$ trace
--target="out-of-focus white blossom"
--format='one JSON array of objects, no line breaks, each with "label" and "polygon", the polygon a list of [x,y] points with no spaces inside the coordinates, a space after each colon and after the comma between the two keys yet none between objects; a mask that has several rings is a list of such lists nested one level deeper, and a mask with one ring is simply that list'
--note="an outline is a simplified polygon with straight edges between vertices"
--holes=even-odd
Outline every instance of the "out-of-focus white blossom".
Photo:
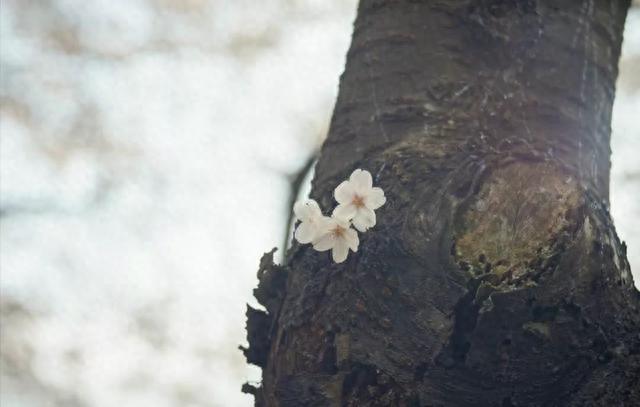
[{"label": "out-of-focus white blossom", "polygon": [[376,224],[376,216],[374,210],[382,206],[386,201],[384,191],[378,187],[373,187],[372,176],[368,171],[360,169],[355,169],[348,180],[343,182],[335,188],[334,195],[336,200],[339,204],[335,209],[333,213],[334,217],[343,219],[352,222],[355,228],[361,232],[365,232]]},{"label": "out-of-focus white blossom", "polygon": [[349,250],[357,252],[359,244],[359,240],[357,232],[353,229],[348,221],[343,219],[333,217],[329,218],[325,217],[322,221],[322,229],[323,233],[314,240],[313,245],[314,249],[320,251],[332,250],[332,258],[336,263],[340,263],[346,260]]},{"label": "out-of-focus white blossom", "polygon": [[294,212],[297,220],[301,221],[294,234],[295,239],[300,243],[303,244],[311,243],[315,238],[321,234],[320,228],[326,224],[323,220],[324,217],[317,202],[311,199],[304,201],[299,201],[294,204]]}]

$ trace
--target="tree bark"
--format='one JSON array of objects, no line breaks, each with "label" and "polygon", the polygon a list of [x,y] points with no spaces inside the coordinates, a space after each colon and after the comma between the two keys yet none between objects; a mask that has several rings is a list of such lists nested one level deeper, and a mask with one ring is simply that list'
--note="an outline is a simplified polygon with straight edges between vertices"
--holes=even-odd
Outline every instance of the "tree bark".
[{"label": "tree bark", "polygon": [[287,265],[274,265],[268,253],[261,262],[256,296],[267,312],[248,308],[248,361],[264,368],[261,386],[244,385],[261,406],[640,406],[640,295],[634,286],[624,244],[617,238],[608,209],[611,112],[624,22],[629,0],[361,0],[329,135],[323,147],[310,194],[327,213],[335,206],[332,190],[356,168],[368,169],[387,195],[387,204],[378,211],[378,225],[361,236],[360,249],[342,264],[334,264],[328,255],[295,243],[287,254]]}]

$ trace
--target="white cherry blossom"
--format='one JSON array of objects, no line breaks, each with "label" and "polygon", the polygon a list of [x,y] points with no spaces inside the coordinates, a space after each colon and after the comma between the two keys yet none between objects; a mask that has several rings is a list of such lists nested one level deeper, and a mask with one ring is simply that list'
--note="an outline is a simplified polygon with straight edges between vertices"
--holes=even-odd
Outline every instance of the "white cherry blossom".
[{"label": "white cherry blossom", "polygon": [[376,224],[376,216],[374,210],[380,208],[386,201],[384,191],[378,187],[373,187],[372,176],[367,170],[357,169],[351,175],[349,180],[344,181],[334,190],[334,196],[339,205],[334,209],[333,216],[339,218],[352,222],[354,227],[361,232],[365,231]]},{"label": "white cherry blossom", "polygon": [[324,217],[318,204],[315,200],[298,201],[294,205],[294,212],[297,220],[301,221],[294,234],[295,239],[300,243],[303,244],[311,243],[315,238],[321,234],[321,229],[325,224]]},{"label": "white cherry blossom", "polygon": [[315,250],[320,251],[332,250],[332,258],[337,263],[341,263],[347,258],[349,249],[356,253],[359,245],[359,240],[357,232],[351,228],[349,221],[343,219],[332,217],[331,218],[325,217],[322,222],[323,224],[322,228],[323,232],[317,239],[313,241],[313,246]]}]

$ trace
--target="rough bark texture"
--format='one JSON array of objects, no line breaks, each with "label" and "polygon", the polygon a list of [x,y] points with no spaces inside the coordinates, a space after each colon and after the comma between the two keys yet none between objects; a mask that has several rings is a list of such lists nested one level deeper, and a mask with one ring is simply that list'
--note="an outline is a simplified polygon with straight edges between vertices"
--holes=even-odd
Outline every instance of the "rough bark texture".
[{"label": "rough bark texture", "polygon": [[333,264],[328,255],[294,243],[285,266],[274,265],[269,254],[263,258],[255,295],[268,312],[248,309],[248,361],[264,368],[261,387],[245,386],[263,406],[640,406],[640,295],[634,287],[624,245],[618,240],[608,211],[609,147],[611,113],[627,0],[361,0],[331,127],[313,181],[312,195],[327,213],[334,205],[332,189],[355,168],[368,169],[387,195],[387,204],[378,211],[378,225],[362,236],[360,250],[343,264]]}]

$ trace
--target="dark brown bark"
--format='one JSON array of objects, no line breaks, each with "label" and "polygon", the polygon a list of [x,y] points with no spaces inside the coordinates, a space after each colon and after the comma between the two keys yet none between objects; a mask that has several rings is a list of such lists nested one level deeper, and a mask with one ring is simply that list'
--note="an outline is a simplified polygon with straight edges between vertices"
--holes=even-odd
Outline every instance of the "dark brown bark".
[{"label": "dark brown bark", "polygon": [[362,235],[360,250],[343,264],[333,264],[327,254],[295,244],[287,254],[287,266],[273,265],[268,254],[262,259],[256,296],[268,312],[248,309],[249,349],[244,350],[249,361],[264,368],[261,387],[245,386],[261,406],[640,406],[640,295],[634,287],[624,245],[618,240],[608,211],[609,147],[611,112],[627,0],[361,0],[331,127],[313,181],[312,195],[327,212],[333,207],[332,189],[355,168],[368,169],[387,195],[387,204],[379,210],[377,227]]}]

